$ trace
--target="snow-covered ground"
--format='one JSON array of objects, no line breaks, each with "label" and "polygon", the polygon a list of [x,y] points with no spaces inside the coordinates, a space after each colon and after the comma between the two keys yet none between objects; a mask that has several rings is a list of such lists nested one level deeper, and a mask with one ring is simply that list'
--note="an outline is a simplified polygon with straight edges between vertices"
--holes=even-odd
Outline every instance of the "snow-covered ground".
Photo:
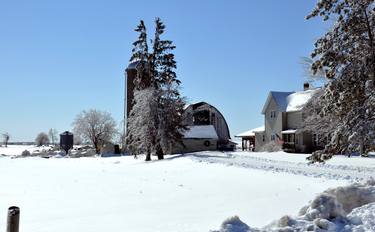
[{"label": "snow-covered ground", "polygon": [[0,156],[4,155],[7,156],[17,156],[21,155],[23,151],[27,150],[31,153],[35,152],[36,151],[42,151],[43,149],[45,150],[51,148],[47,146],[38,147],[34,145],[9,145],[6,147],[2,146],[1,148],[0,146]]},{"label": "snow-covered ground", "polygon": [[196,153],[188,156],[201,162],[218,163],[226,165],[253,169],[266,170],[274,172],[283,173],[285,172],[294,174],[315,177],[322,177],[330,179],[343,179],[353,181],[361,181],[366,180],[371,177],[375,177],[375,158],[353,157],[349,158],[344,156],[337,156],[330,160],[325,164],[308,164],[305,158],[309,155],[303,154],[293,154],[282,152],[275,152],[271,153],[263,152],[237,152],[229,153],[205,152],[203,153]]},{"label": "snow-covered ground", "polygon": [[[375,160],[357,157],[352,158],[336,157],[326,165],[307,165],[303,154],[234,152],[230,153],[212,152],[205,152],[183,155],[169,156],[166,160],[146,163],[141,159],[136,160],[131,157],[59,159],[46,159],[34,157],[13,159],[7,156],[18,155],[27,148],[8,149],[1,147],[0,154],[8,155],[0,159],[0,220],[6,221],[6,209],[13,204],[21,207],[21,231],[84,231],[88,232],[119,231],[208,231],[219,227],[224,219],[237,214],[242,220],[253,227],[262,227],[274,220],[286,215],[297,215],[299,209],[327,188],[340,186],[375,176]],[[5,230],[5,225],[1,224],[0,230]]]}]

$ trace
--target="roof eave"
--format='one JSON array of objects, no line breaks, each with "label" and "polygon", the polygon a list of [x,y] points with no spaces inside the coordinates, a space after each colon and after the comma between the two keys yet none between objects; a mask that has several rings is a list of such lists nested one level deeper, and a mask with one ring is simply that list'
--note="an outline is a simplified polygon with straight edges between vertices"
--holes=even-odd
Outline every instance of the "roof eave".
[{"label": "roof eave", "polygon": [[265,114],[267,108],[271,100],[272,96],[271,92],[269,92],[265,105],[264,105],[262,110],[262,114]]}]

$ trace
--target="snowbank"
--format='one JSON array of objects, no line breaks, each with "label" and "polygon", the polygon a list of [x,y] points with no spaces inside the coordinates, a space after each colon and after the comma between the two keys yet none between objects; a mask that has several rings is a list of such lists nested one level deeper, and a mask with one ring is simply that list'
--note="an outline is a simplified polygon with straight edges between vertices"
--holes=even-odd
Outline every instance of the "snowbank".
[{"label": "snowbank", "polygon": [[375,231],[375,180],[371,180],[362,184],[357,183],[346,186],[329,189],[318,195],[306,206],[301,209],[298,217],[285,216],[278,220],[261,229],[252,228],[244,223],[236,216],[225,220],[221,226],[220,230],[212,232],[244,232],[267,231]]},{"label": "snowbank", "polygon": [[211,231],[214,232],[253,232],[258,231],[258,230],[250,228],[248,225],[241,221],[239,217],[238,216],[234,216],[229,218],[222,223],[220,231]]},{"label": "snowbank", "polygon": [[49,150],[52,148],[49,146],[44,146],[38,147],[34,145],[8,145],[8,147],[0,147],[0,154],[4,156],[21,156],[22,153],[26,150],[30,152],[30,153],[39,152],[43,150]]},{"label": "snowbank", "polygon": [[[45,158],[57,158],[66,157],[65,152],[61,150],[56,145],[55,147],[50,145],[46,146],[24,145],[10,145],[7,147],[0,147],[0,157],[7,157],[7,156],[15,158],[26,157],[35,157],[37,156]],[[89,146],[75,146],[69,153],[69,157],[73,158],[84,157],[91,157],[96,155],[95,149]]]}]

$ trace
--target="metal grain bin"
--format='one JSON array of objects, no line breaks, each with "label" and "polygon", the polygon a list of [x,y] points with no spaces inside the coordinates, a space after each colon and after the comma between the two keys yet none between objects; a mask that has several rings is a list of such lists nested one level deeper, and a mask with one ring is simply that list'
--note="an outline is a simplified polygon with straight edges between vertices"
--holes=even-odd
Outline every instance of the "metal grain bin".
[{"label": "metal grain bin", "polygon": [[63,149],[68,155],[68,151],[72,148],[73,148],[73,134],[71,132],[67,131],[63,132],[65,133],[60,134],[60,148]]}]

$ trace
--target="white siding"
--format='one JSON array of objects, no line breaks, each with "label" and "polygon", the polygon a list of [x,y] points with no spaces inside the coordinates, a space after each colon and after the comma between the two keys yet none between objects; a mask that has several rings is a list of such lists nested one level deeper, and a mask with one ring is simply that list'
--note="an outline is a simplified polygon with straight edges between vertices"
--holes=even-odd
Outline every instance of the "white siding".
[{"label": "white siding", "polygon": [[300,111],[296,111],[298,112],[287,112],[287,128],[285,129],[297,129],[302,127],[302,122],[303,124],[302,117],[302,112]]},{"label": "white siding", "polygon": [[[283,129],[283,113],[279,111],[278,106],[273,98],[272,98],[269,103],[265,111],[265,142],[263,143],[267,143],[271,141],[271,135],[274,134],[278,134],[281,138],[281,132]],[[272,112],[276,111],[276,117],[271,117]]]}]

